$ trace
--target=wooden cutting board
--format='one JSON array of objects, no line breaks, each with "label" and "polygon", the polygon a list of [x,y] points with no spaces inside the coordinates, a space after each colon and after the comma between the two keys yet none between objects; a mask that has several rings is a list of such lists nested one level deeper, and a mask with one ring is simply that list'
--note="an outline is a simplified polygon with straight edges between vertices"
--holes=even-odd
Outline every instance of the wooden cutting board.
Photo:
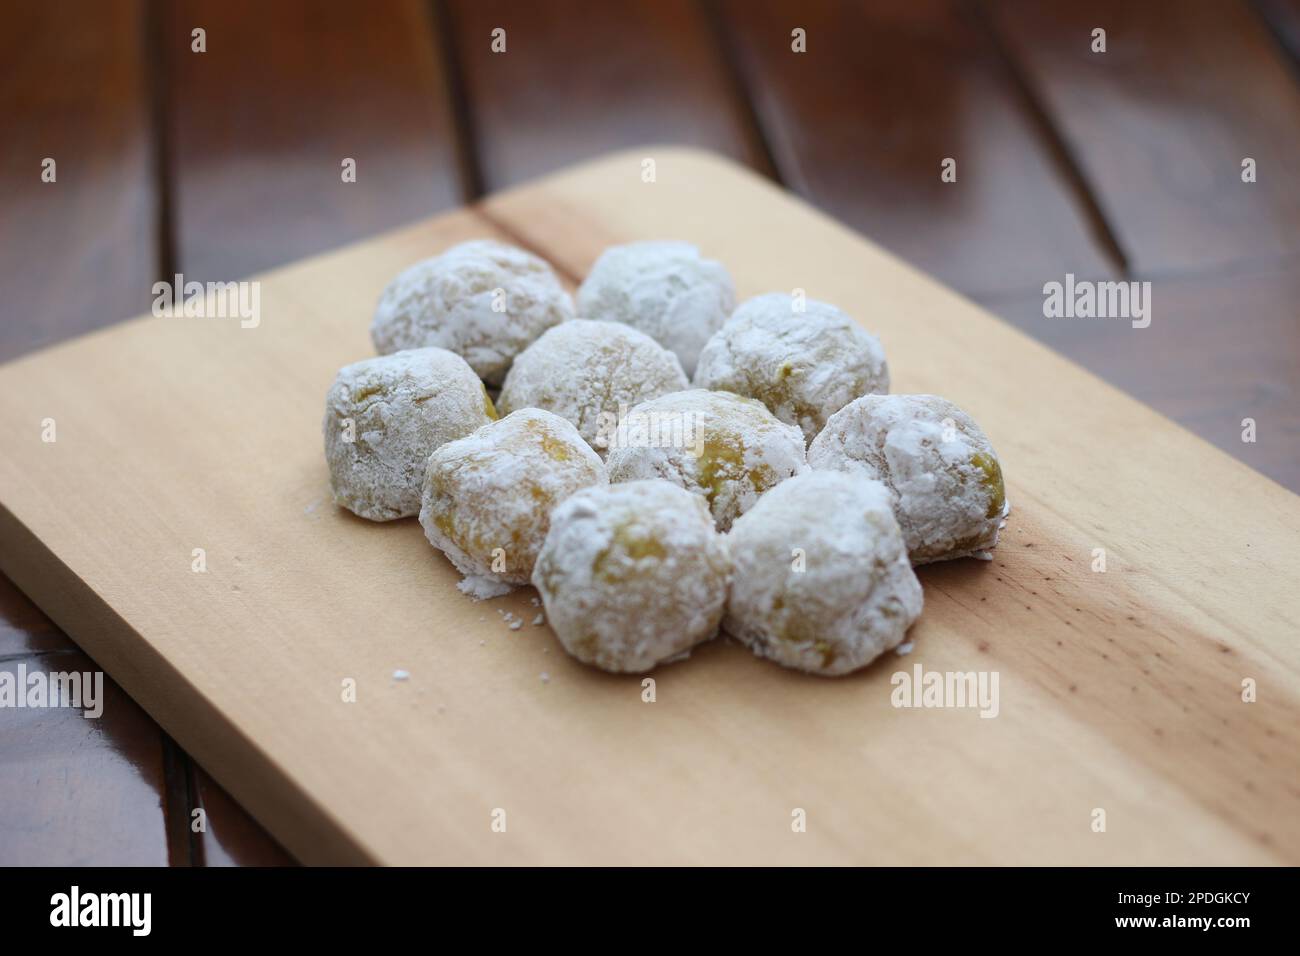
[{"label": "wooden cutting board", "polygon": [[[493,198],[481,205],[261,276],[261,323],[146,316],[0,368],[0,566],[295,854],[310,863],[1300,863],[1300,500],[796,200],[733,165],[697,152],[659,148],[615,155]],[[460,241],[487,235],[528,244],[576,281],[606,244],[646,238],[687,238],[731,268],[741,296],[796,288],[844,307],[884,340],[897,392],[941,392],[973,413],[999,448],[1014,510],[994,562],[961,561],[922,569],[927,610],[911,634],[915,649],[845,679],[821,679],[784,671],[721,639],[655,674],[655,702],[644,702],[641,678],[608,676],[570,661],[546,627],[535,627],[531,590],[479,605],[455,591],[457,576],[412,520],[373,526],[331,506],[319,432],[324,394],[337,367],[372,353],[367,328],[379,291],[398,270]],[[893,673],[998,672],[999,712],[892,707]],[[656,160],[656,182],[641,181],[644,157]],[[207,572],[193,572],[194,548],[205,550]],[[56,442],[42,441],[44,419],[55,419]],[[1105,549],[1106,572],[1094,571],[1095,549]],[[526,622],[510,631],[501,610]]]}]

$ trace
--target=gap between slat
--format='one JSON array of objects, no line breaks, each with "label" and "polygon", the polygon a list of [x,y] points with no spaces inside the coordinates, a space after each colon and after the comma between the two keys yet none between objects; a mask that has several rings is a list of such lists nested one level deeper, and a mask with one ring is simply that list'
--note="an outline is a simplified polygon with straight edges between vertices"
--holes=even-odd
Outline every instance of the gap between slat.
[{"label": "gap between slat", "polygon": [[1120,277],[1127,278],[1131,276],[1129,259],[1111,223],[1103,211],[1078,159],[1073,152],[1043,99],[1033,85],[1028,75],[998,31],[983,0],[969,0],[963,6],[968,19],[986,35],[992,53],[1005,71],[1014,89],[1018,92],[1030,124],[1038,133],[1050,158],[1059,169],[1079,203],[1086,224],[1097,240],[1103,253],[1112,263]]}]

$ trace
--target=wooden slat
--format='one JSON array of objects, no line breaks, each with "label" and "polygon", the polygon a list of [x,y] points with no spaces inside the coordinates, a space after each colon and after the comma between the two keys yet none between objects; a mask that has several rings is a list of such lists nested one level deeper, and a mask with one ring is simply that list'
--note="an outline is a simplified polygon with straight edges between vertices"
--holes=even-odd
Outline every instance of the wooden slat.
[{"label": "wooden slat", "polygon": [[[149,306],[156,258],[154,188],[141,4],[127,0],[95,4],[63,0],[6,4],[0,39],[0,116],[4,116],[5,148],[0,153],[0,284],[4,300],[0,336],[0,359],[138,314]],[[160,732],[110,679],[104,717],[94,721],[65,709],[0,710],[0,864],[157,864],[169,861],[162,806],[165,791]],[[21,663],[31,670],[83,670],[95,667],[8,579],[0,578],[0,668],[13,672]],[[41,182],[42,161],[47,157],[56,160],[56,182]],[[60,420],[59,409],[50,407],[41,415]],[[35,436],[41,429],[39,417],[28,424]]]},{"label": "wooden slat", "polygon": [[[197,280],[232,279],[444,209],[460,202],[449,113],[426,6],[421,0],[378,0],[364,6],[292,0],[270,4],[247,0],[186,0],[161,4],[163,50],[157,52],[166,66],[170,181],[173,186],[177,268]],[[191,29],[207,30],[207,53],[191,53]],[[357,160],[357,182],[342,183],[341,164],[346,157]]]},{"label": "wooden slat", "polygon": [[[614,148],[663,143],[684,143],[710,148],[763,169],[766,160],[746,121],[732,81],[709,34],[708,23],[694,0],[643,0],[614,4],[596,0],[561,0],[545,3],[517,3],[506,0],[449,0],[444,28],[450,31],[464,76],[474,146],[486,189],[497,189]],[[506,30],[506,53],[491,52],[492,30]]]},{"label": "wooden slat", "polygon": [[76,646],[29,600],[6,578],[0,575],[0,658],[24,656],[49,651],[71,650]]},{"label": "wooden slat", "polygon": [[1254,0],[1255,8],[1268,25],[1283,48],[1291,58],[1296,68],[1300,70],[1300,0]]},{"label": "wooden slat", "polygon": [[[1226,274],[1157,278],[1152,283],[1153,320],[1150,328],[1135,330],[1126,321],[1046,319],[1041,295],[985,302],[993,311],[1292,491],[1300,492],[1300,332],[1296,303],[1300,301],[1300,257],[1241,268]],[[1256,442],[1242,442],[1242,421],[1248,417],[1256,421]]]},{"label": "wooden slat", "polygon": [[[79,710],[62,707],[0,710],[0,839],[0,865],[130,866],[168,864],[163,805],[165,786],[158,728],[110,677],[103,678],[104,710],[99,719],[86,719]],[[0,671],[17,676],[21,665],[32,672],[94,672],[98,666],[77,650],[0,659]]]},{"label": "wooden slat", "polygon": [[[992,0],[995,24],[1050,112],[1081,167],[1136,273],[1191,270],[1300,252],[1300,87],[1274,39],[1246,0],[1101,0],[1088,4],[1047,4],[1026,0]],[[1259,181],[1247,185],[1241,181],[1241,162],[1246,156],[1257,160]],[[1108,53],[1091,53],[1091,30],[1097,26],[1107,29]]]},{"label": "wooden slat", "polygon": [[[526,590],[488,605],[471,603],[414,521],[371,525],[330,507],[318,427],[321,390],[339,364],[367,350],[364,311],[393,273],[429,250],[494,231],[478,213],[455,214],[263,277],[264,323],[250,332],[231,322],[149,319],[0,369],[0,560],[244,803],[306,862],[375,859],[387,862],[887,862],[1268,863],[1300,860],[1296,781],[1300,736],[1300,575],[1295,566],[1300,500],[739,167],[692,151],[663,150],[653,191],[638,182],[639,151],[626,152],[488,201],[484,212],[580,275],[605,244],[673,232],[729,265],[741,294],[798,286],[874,320],[900,391],[941,391],[971,411],[999,447],[1014,511],[995,560],[924,568],[927,610],[911,635],[914,651],[844,680],[810,679],[759,660],[733,642],[716,641],[657,673],[657,702],[643,703],[641,679],[600,674],[569,659],[545,628],[509,631],[495,610],[533,614]],[[965,710],[901,710],[891,706],[891,673],[918,665],[941,672],[998,671],[1002,691],[996,720]],[[54,457],[19,428],[38,404],[61,401],[77,441],[60,442]],[[207,546],[208,573],[190,571],[190,548]],[[790,832],[794,807],[808,811],[807,833]],[[1258,681],[1258,702],[1241,701],[1243,678]],[[493,808],[508,811],[508,832],[492,832]],[[1096,547],[1108,551],[1107,574],[1090,570]],[[1096,807],[1108,813],[1104,835],[1089,827]],[[344,679],[356,679],[356,703],[343,697]]]},{"label": "wooden slat", "polygon": [[[785,184],[904,258],[963,291],[983,293],[1041,287],[1046,278],[1067,272],[1107,275],[1115,265],[1091,227],[1087,206],[999,59],[983,27],[957,2],[926,0],[904,4],[730,0],[722,4],[724,22]],[[941,183],[941,163],[947,156],[957,160],[957,182]],[[791,30],[806,30],[807,53],[791,50]]]},{"label": "wooden slat", "polygon": [[[5,146],[0,152],[0,288],[4,289],[3,320],[0,324],[0,359],[10,358],[30,349],[143,312],[149,306],[154,270],[152,179],[147,96],[141,64],[145,62],[140,4],[129,0],[92,4],[68,0],[27,0],[6,5],[0,37],[0,112],[4,122]],[[57,182],[41,182],[43,159],[56,161]]]},{"label": "wooden slat", "polygon": [[196,809],[203,809],[206,827],[198,836],[201,857],[198,862],[205,866],[279,866],[294,865],[293,859],[208,774],[196,765],[192,765],[190,781]]}]

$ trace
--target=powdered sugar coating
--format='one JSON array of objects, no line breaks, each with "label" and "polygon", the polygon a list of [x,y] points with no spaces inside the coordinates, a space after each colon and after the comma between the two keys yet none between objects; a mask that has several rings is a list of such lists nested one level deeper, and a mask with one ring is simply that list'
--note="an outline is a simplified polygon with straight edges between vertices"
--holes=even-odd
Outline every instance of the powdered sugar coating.
[{"label": "powdered sugar coating", "polygon": [[[472,578],[488,578],[510,585],[527,583],[549,526],[553,507],[579,489],[608,482],[604,464],[568,421],[543,410],[524,408],[436,450],[428,459],[419,518],[429,541],[445,553],[459,571]],[[486,589],[472,585],[466,592],[480,594]]]},{"label": "powdered sugar coating", "polygon": [[836,469],[883,482],[893,493],[895,511],[914,564],[971,556],[984,557],[996,544],[1008,508],[999,460],[988,438],[970,416],[951,402],[935,395],[864,395],[834,415],[809,448],[809,462],[816,469]]},{"label": "powdered sugar coating", "polygon": [[546,617],[566,650],[581,661],[613,672],[644,672],[714,636],[723,613],[730,573],[730,560],[725,539],[717,533],[702,500],[667,482],[653,480],[588,488],[573,494],[556,509],[532,579],[544,601]]},{"label": "powdered sugar coating", "polygon": [[719,262],[703,258],[696,246],[680,241],[644,241],[609,247],[597,260],[577,293],[577,315],[587,319],[621,322],[638,329],[677,355],[687,376],[693,376],[700,349],[729,316],[735,304],[734,286],[728,272]]},{"label": "powdered sugar coating", "polygon": [[435,346],[459,353],[482,379],[499,386],[514,358],[546,330],[574,316],[572,301],[547,262],[524,250],[489,239],[460,243],[436,257],[415,264],[398,275],[381,294],[370,331],[376,351],[385,354],[402,349]]},{"label": "powdered sugar coating", "polygon": [[759,402],[729,393],[695,389],[668,394],[635,407],[628,413],[628,427],[618,437],[626,442],[610,450],[607,460],[611,483],[657,478],[671,482],[705,499],[719,530],[725,531],[768,490],[793,475],[808,471],[803,437],[798,428],[780,422]]},{"label": "powdered sugar coating", "polygon": [[615,424],[621,409],[669,392],[688,388],[688,382],[676,357],[646,335],[624,324],[577,319],[549,329],[516,359],[497,401],[503,414],[525,407],[543,408],[571,421],[585,440],[600,453],[604,448],[604,436]]},{"label": "powdered sugar coating", "polygon": [[462,358],[444,349],[424,348],[368,359],[345,366],[337,374],[327,394],[323,428],[325,453],[335,502],[362,517],[381,522],[410,516],[419,512],[425,464],[430,454],[444,443],[464,436],[497,417],[480,380]]},{"label": "powdered sugar coating", "polygon": [[761,656],[798,670],[825,675],[841,675],[863,667],[890,648],[897,647],[923,608],[922,589],[910,564],[887,489],[878,482],[864,481],[841,473],[813,471],[790,479],[764,495],[757,504],[737,521],[728,537],[734,564],[734,577],[723,628]]},{"label": "powdered sugar coating", "polygon": [[796,299],[787,293],[768,293],[745,301],[703,347],[694,377],[695,387],[726,390],[763,401],[779,420],[799,426],[810,442],[834,412],[859,396],[870,393],[887,393],[891,379],[881,343],[835,306],[815,300],[804,300],[803,311],[795,311]]}]

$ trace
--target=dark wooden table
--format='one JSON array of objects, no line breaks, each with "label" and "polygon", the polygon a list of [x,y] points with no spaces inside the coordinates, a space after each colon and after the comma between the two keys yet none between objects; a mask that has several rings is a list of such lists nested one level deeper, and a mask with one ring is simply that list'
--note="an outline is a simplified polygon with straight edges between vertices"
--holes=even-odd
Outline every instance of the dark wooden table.
[{"label": "dark wooden table", "polygon": [[[867,2],[728,0],[520,0],[375,0],[363,5],[300,0],[5,0],[0,38],[0,216],[1,360],[148,310],[154,280],[179,272],[198,281],[239,278],[436,212],[606,150],[648,143],[687,143],[719,151],[755,168],[1287,487],[1300,489],[1300,0],[1026,0]],[[103,719],[89,722],[72,710],[0,711],[0,863],[213,865],[291,863],[285,853],[111,681]],[[1151,281],[1154,321],[1140,332],[1121,322],[1044,319],[1042,285],[1065,277]],[[85,655],[8,582],[0,578],[0,668],[89,669]],[[356,159],[358,183],[342,186],[339,164]],[[957,183],[940,183],[940,162],[957,159]],[[791,51],[793,29],[806,30],[807,53]],[[1106,30],[1107,52],[1091,51],[1093,28]],[[43,159],[56,160],[56,182],[41,182]],[[491,52],[492,30],[505,29],[506,52]],[[1257,441],[1242,442],[1244,418],[1256,420]],[[1257,181],[1242,182],[1243,159],[1255,160]],[[206,52],[192,52],[193,29],[205,30]]]}]

